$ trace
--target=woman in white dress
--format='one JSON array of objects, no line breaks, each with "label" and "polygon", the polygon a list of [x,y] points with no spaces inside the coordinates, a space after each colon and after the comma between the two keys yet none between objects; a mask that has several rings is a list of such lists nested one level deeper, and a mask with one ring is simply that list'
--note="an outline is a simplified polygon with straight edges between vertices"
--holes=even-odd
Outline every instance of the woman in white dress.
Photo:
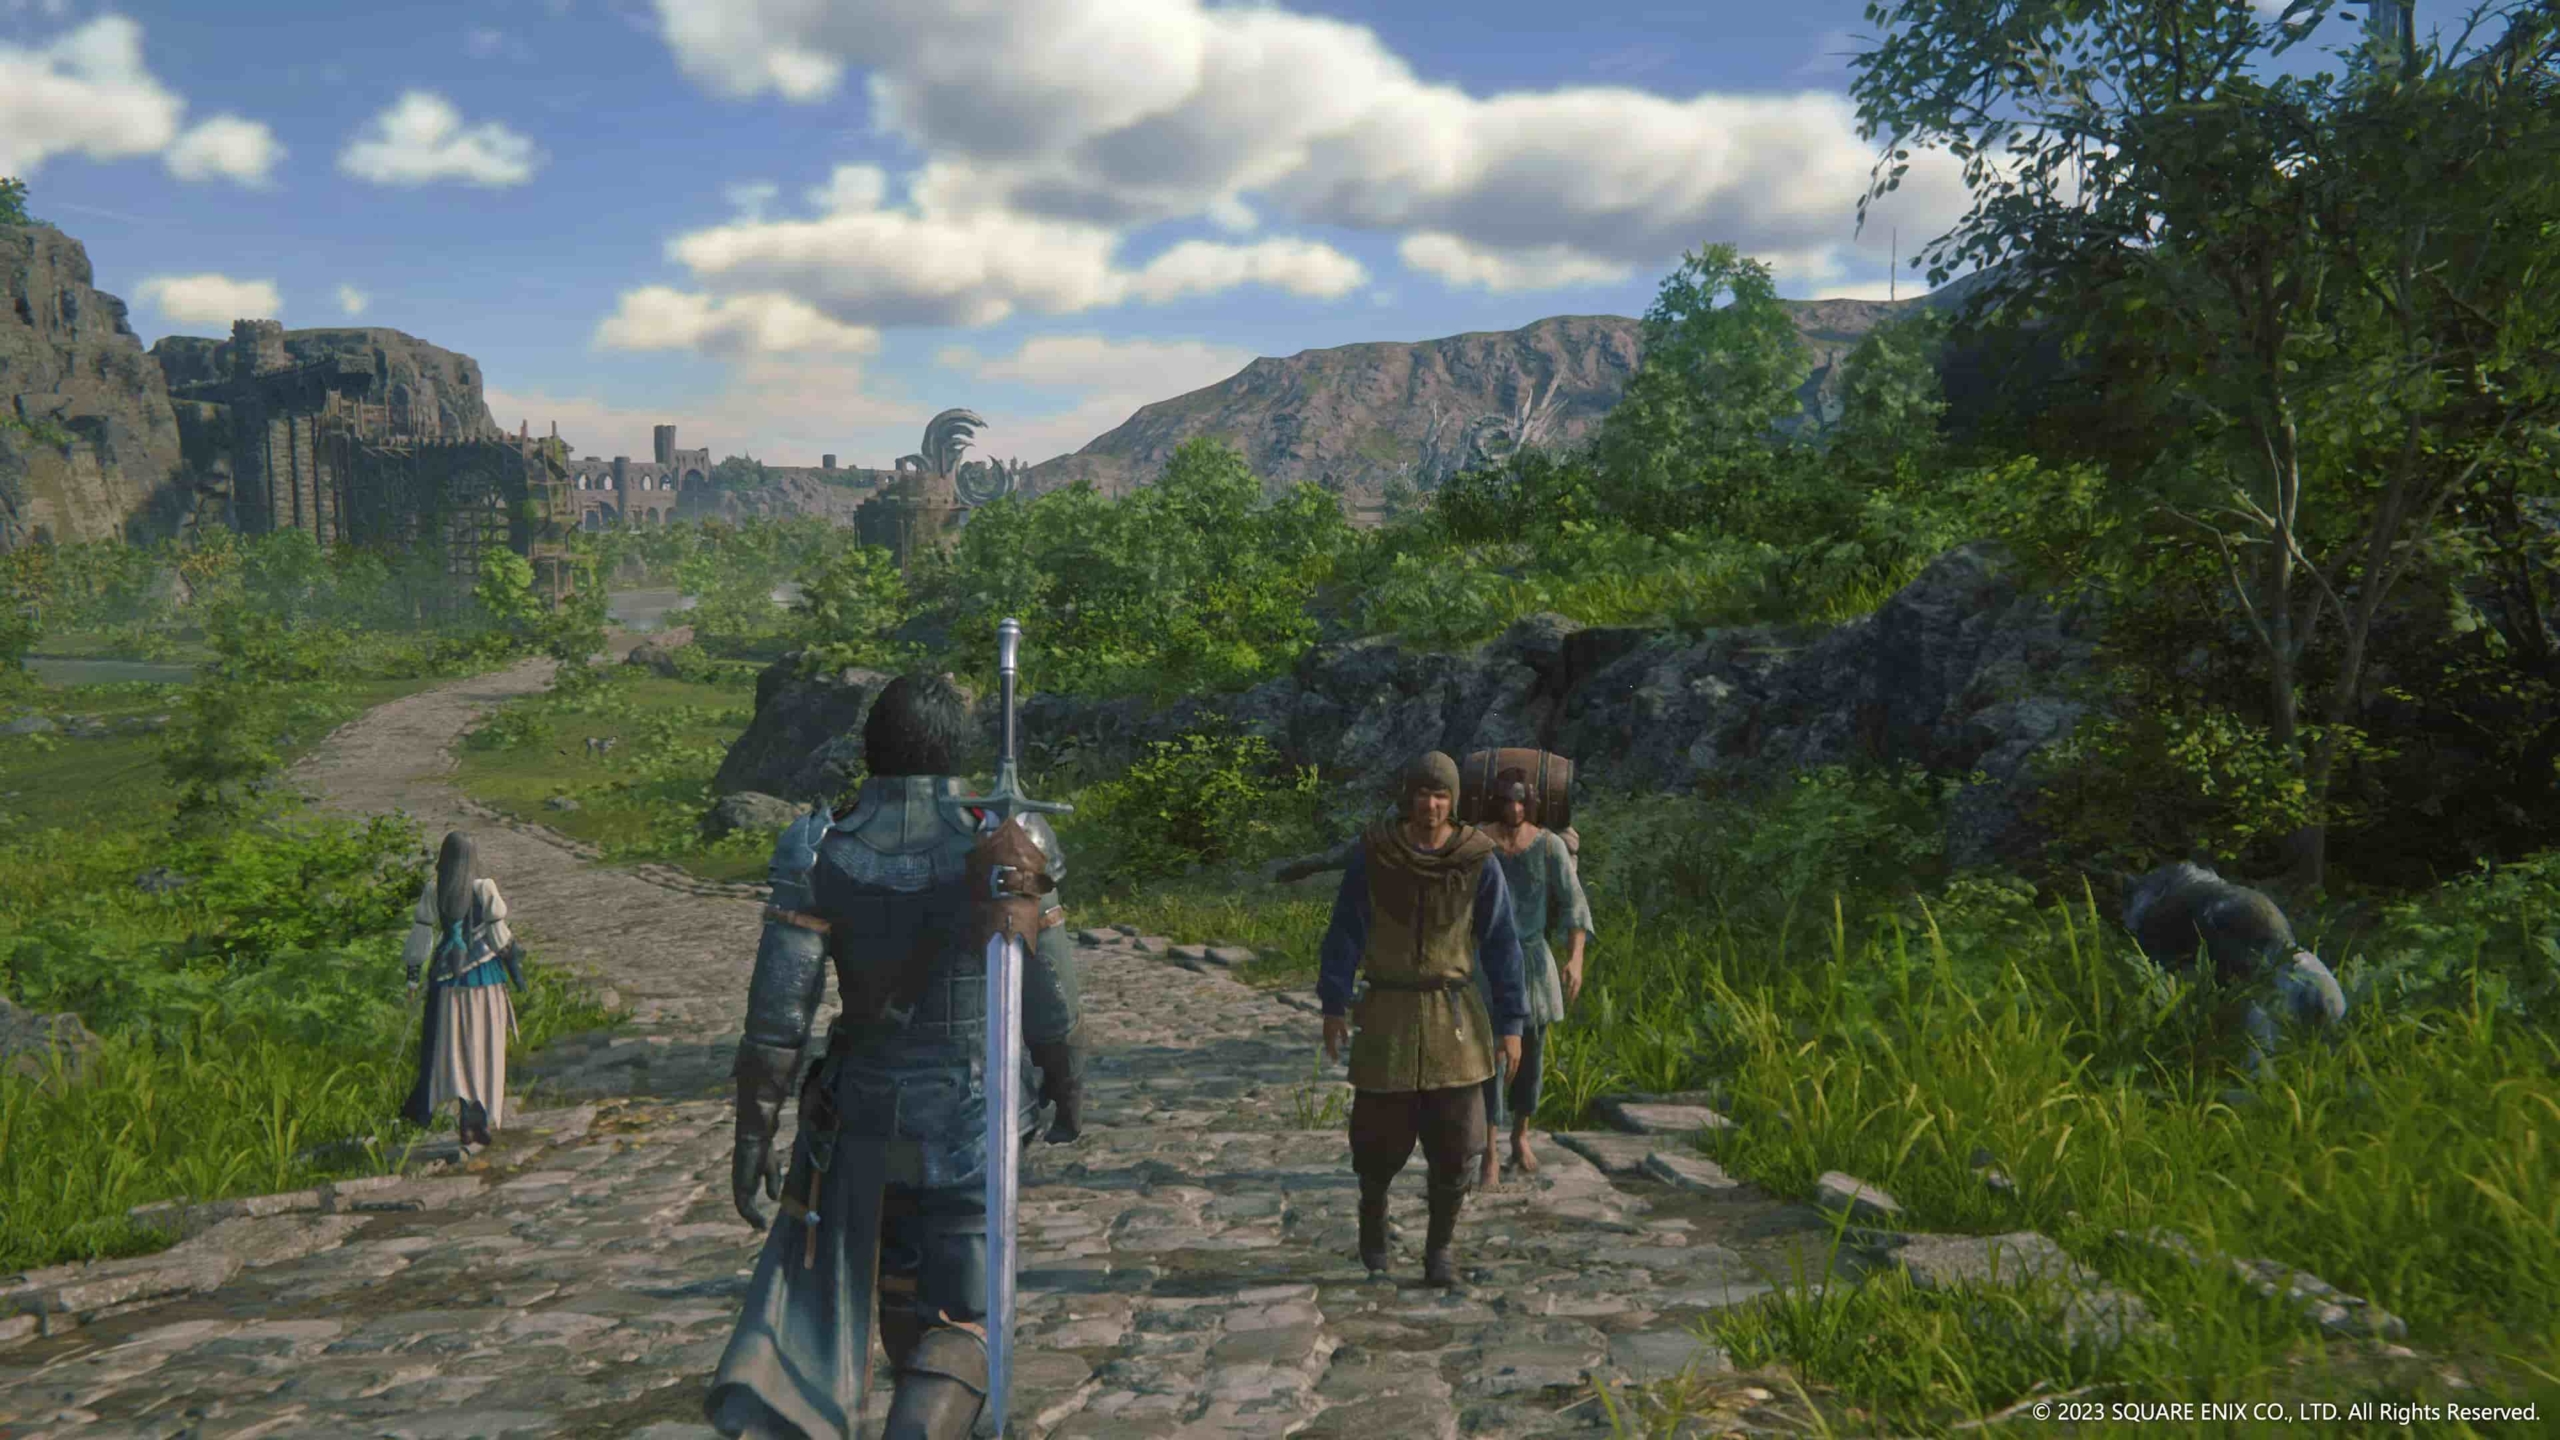
[{"label": "woman in white dress", "polygon": [[486,1146],[503,1121],[508,1042],[517,1027],[506,981],[522,989],[521,949],[504,921],[509,909],[493,881],[478,874],[477,847],[465,831],[445,835],[435,871],[421,890],[404,956],[408,985],[414,993],[424,970],[427,984],[416,1081],[402,1114],[423,1128],[447,1101],[458,1104],[458,1134],[464,1146]]}]

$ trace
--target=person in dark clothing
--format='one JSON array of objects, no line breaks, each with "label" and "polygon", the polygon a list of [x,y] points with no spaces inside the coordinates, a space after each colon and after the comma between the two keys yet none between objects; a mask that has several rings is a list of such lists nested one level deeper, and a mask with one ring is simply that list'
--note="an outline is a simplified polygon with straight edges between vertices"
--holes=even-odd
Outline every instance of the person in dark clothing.
[{"label": "person in dark clothing", "polygon": [[[771,864],[772,887],[738,1062],[732,1198],[750,1225],[767,1227],[759,1196],[783,1202],[705,1404],[709,1422],[725,1436],[854,1437],[861,1419],[876,1291],[879,1335],[898,1377],[881,1440],[958,1440],[974,1428],[987,1395],[985,1159],[989,1126],[1008,1126],[1027,1138],[1039,1102],[1056,1107],[1050,1141],[1073,1140],[1080,1126],[1078,1000],[1074,956],[1054,890],[1040,899],[1037,942],[1023,963],[1024,1110],[1015,1116],[987,1114],[985,956],[971,934],[973,853],[995,837],[988,817],[963,806],[954,762],[969,729],[965,703],[945,678],[908,674],[883,687],[864,725],[868,775],[852,806],[814,811],[784,831]],[[804,1085],[789,1180],[773,1147],[780,1118],[833,959],[843,1010]],[[1019,818],[1050,878],[1062,878],[1066,861],[1048,824],[1037,814]]]}]

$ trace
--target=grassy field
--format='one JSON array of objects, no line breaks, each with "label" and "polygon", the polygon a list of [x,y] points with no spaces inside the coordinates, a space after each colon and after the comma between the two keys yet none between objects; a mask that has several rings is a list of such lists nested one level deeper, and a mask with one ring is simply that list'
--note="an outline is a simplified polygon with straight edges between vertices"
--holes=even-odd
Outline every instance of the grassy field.
[{"label": "grassy field", "polygon": [[[1819,1173],[1843,1169],[1895,1194],[1918,1230],[2046,1233],[2165,1323],[2115,1348],[2072,1347],[2055,1324],[2066,1294],[1927,1292],[1892,1278],[1838,1291],[1799,1290],[1721,1318],[1712,1335],[1746,1370],[1801,1378],[1807,1425],[1846,1434],[1925,1434],[2024,1404],[2001,1428],[2036,1431],[2033,1399],[2067,1394],[2101,1402],[2223,1401],[2560,1403],[2560,1058],[2544,1003],[2560,988],[2560,865],[2512,867],[2411,903],[2378,904],[2349,952],[2327,951],[2359,1004],[2342,1044],[2299,1048],[2252,1088],[2242,1086],[2214,999],[2150,968],[2089,894],[2055,896],[1991,876],[1909,882],[1878,856],[1926,856],[1925,834],[1878,834],[1845,851],[1816,791],[1770,811],[1676,796],[1589,797],[1579,821],[1598,919],[1586,993],[1551,1036],[1543,1127],[1588,1128],[1592,1101],[1614,1092],[1720,1088],[1740,1126],[1710,1152],[1728,1170],[1783,1196],[1808,1196]],[[763,839],[707,853],[666,817],[691,814],[722,745],[747,718],[740,688],[645,679],[588,708],[522,701],[504,725],[547,725],[540,742],[471,756],[464,779],[474,793],[574,833],[725,879],[758,873]],[[1126,923],[1185,942],[1230,941],[1259,951],[1248,980],[1305,986],[1333,899],[1329,877],[1280,888],[1250,877],[1259,856],[1236,856],[1185,879],[1136,882],[1114,872],[1115,837],[1071,816],[1069,905],[1081,923]],[[2406,1347],[2332,1340],[2222,1271],[2192,1272],[2110,1238],[2161,1225],[2232,1256],[2279,1258],[2407,1319]],[[1731,1400],[1731,1384],[1695,1379],[1610,1397],[1622,1434],[1679,1434]],[[2073,1433],[2228,1433],[2251,1426],[2150,1418],[2069,1425]],[[583,760],[586,735],[622,734],[621,763]],[[1890,814],[1837,779],[1844,814]],[[2446,1421],[2444,1433],[2528,1433],[2533,1427]],[[2016,1183],[1989,1189],[1974,1161],[1985,1151]],[[539,809],[553,792],[581,801],[568,815]]]},{"label": "grassy field", "polygon": [[[456,782],[466,793],[490,807],[598,846],[611,862],[676,862],[709,879],[732,880],[762,878],[771,837],[744,836],[725,843],[704,843],[696,828],[711,799],[709,778],[753,714],[753,667],[731,666],[699,679],[667,678],[622,666],[599,692],[575,698],[547,693],[511,701],[464,741]],[[588,752],[589,739],[615,738],[615,748],[599,757]],[[575,809],[554,808],[553,799],[573,801]]]},{"label": "grassy field", "polygon": [[[274,1191],[392,1167],[416,1132],[393,1116],[412,1076],[416,1008],[405,1001],[398,957],[425,850],[414,828],[384,817],[366,825],[313,817],[280,792],[261,815],[235,826],[178,833],[158,734],[0,738],[0,992],[34,1011],[79,1013],[103,1042],[77,1085],[59,1075],[0,1074],[0,1273],[64,1260],[146,1252],[168,1239],[125,1220],[130,1207],[179,1195],[204,1200]],[[438,682],[413,679],[274,687],[287,761],[364,708]],[[0,719],[23,710],[98,716],[110,723],[171,713],[180,687],[130,683],[37,691],[0,705]],[[523,1050],[612,1021],[535,955],[520,1004]],[[185,883],[156,893],[135,882],[162,869]],[[331,1148],[369,1135],[368,1146]]]}]

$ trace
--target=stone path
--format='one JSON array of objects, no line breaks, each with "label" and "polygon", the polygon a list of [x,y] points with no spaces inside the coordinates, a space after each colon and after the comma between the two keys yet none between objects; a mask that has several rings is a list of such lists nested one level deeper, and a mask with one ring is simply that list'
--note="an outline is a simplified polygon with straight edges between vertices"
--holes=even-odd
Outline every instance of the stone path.
[{"label": "stone path", "polygon": [[[725,1339],[759,1241],[729,1208],[726,1082],[758,926],[753,899],[687,892],[598,865],[531,832],[474,820],[442,782],[449,745],[477,708],[541,684],[538,665],[394,701],[338,732],[296,777],[343,809],[407,808],[430,828],[474,827],[532,947],[614,986],[635,1014],[629,1031],[564,1043],[532,1069],[543,1100],[459,1173],[303,1197],[293,1213],[228,1218],[198,1242],[225,1255],[194,1292],[155,1301],[92,1293],[76,1327],[0,1345],[0,1437],[698,1437],[701,1392]],[[1630,1136],[1545,1143],[1543,1172],[1476,1198],[1460,1231],[1461,1289],[1441,1293],[1419,1285],[1420,1159],[1399,1184],[1397,1273],[1374,1281],[1352,1259],[1355,1192],[1332,1079],[1313,1080],[1317,1022],[1307,998],[1253,991],[1193,956],[1188,969],[1155,942],[1098,929],[1080,934],[1092,1057],[1088,1136],[1072,1147],[1036,1147],[1024,1181],[1021,1364],[1010,1433],[1033,1437],[1299,1436],[1367,1439],[1606,1433],[1591,1385],[1722,1365],[1687,1333],[1696,1319],[1818,1265],[1827,1230],[1817,1211],[1770,1200]],[[1728,1400],[1738,1429],[1779,1424],[1767,1391],[1732,1376]]]}]

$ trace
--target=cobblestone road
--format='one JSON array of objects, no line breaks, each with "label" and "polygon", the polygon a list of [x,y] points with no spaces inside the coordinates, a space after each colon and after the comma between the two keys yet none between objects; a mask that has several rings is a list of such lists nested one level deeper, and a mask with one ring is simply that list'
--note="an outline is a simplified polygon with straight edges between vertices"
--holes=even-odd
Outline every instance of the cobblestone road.
[{"label": "cobblestone road", "polygon": [[[617,989],[636,1014],[629,1031],[565,1042],[533,1068],[536,1102],[460,1173],[310,1199],[295,1213],[232,1219],[209,1234],[236,1262],[214,1288],[172,1300],[95,1303],[77,1327],[0,1346],[0,1437],[696,1437],[701,1397],[752,1265],[757,1239],[729,1209],[723,1072],[736,1037],[757,926],[754,900],[680,891],[468,813],[444,782],[448,748],[476,708],[542,683],[530,666],[394,701],[336,734],[298,777],[343,809],[407,808],[429,827],[473,826],[534,948]],[[1688,1330],[1711,1309],[1755,1296],[1823,1251],[1819,1214],[1731,1187],[1694,1189],[1694,1171],[1647,1158],[1671,1142],[1616,1135],[1544,1143],[1542,1172],[1475,1198],[1460,1232],[1461,1288],[1441,1293],[1419,1284],[1420,1158],[1399,1184],[1397,1271],[1371,1280],[1352,1258],[1355,1190],[1340,1121],[1320,1113],[1340,1084],[1312,1075],[1318,1027],[1308,1002],[1172,963],[1158,943],[1097,929],[1082,938],[1092,1059],[1087,1137],[1072,1147],[1037,1147],[1025,1177],[1020,1384],[1009,1432],[1034,1437],[1300,1436],[1348,1440],[1606,1433],[1592,1385],[1721,1364]],[[1769,1397],[1736,1376],[1728,1398],[1738,1416]]]}]

